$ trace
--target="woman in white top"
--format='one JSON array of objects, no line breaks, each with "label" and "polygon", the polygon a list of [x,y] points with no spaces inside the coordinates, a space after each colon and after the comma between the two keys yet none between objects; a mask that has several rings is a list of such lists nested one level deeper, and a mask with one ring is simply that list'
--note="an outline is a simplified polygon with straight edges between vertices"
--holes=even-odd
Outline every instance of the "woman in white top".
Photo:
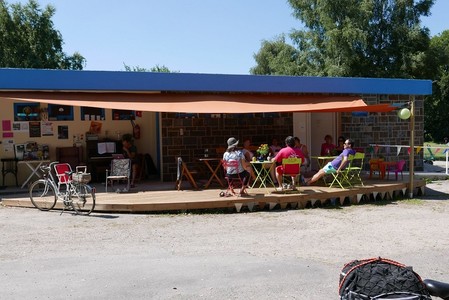
[{"label": "woman in white top", "polygon": [[240,178],[245,178],[245,183],[248,183],[249,175],[248,171],[245,170],[249,164],[247,163],[243,152],[237,149],[238,143],[239,141],[233,137],[232,137],[227,140],[228,147],[226,151],[223,155],[223,161],[238,161],[238,169],[229,167],[225,172],[230,175],[235,175],[239,174]]}]

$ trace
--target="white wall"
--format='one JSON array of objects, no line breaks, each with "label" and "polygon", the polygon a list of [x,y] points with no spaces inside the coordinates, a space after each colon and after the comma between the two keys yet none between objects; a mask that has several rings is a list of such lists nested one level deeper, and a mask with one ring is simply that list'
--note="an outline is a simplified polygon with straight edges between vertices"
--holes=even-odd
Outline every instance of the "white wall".
[{"label": "white wall", "polygon": [[[337,132],[336,113],[294,113],[293,116],[294,136],[298,136],[301,140],[302,143],[307,145],[310,156],[320,156],[321,145],[324,141],[325,135],[330,134],[333,138],[335,144]],[[312,159],[312,169],[317,169],[318,167],[316,161]]]},{"label": "white wall", "polygon": [[[2,142],[0,149],[0,158],[7,158],[14,157],[14,151],[7,151],[5,145],[8,141],[13,140],[14,144],[25,143],[29,141],[37,142],[39,144],[48,144],[50,149],[50,160],[56,160],[55,147],[69,147],[73,145],[73,136],[79,136],[84,135],[84,139],[81,144],[84,148],[85,154],[85,144],[86,134],[89,130],[91,121],[87,121],[81,120],[80,107],[74,107],[74,121],[52,121],[53,125],[53,136],[44,136],[37,138],[29,138],[29,132],[8,131],[2,130]],[[140,125],[141,131],[141,138],[135,141],[135,145],[137,146],[139,153],[149,153],[156,164],[157,145],[156,136],[156,113],[152,112],[143,112],[141,117],[136,117],[135,123]],[[109,139],[117,139],[119,131],[121,136],[126,133],[132,133],[132,126],[130,120],[112,120],[112,111],[106,108],[105,113],[105,120],[101,121],[102,125],[101,132],[99,135],[100,139],[105,138],[107,131]],[[2,105],[0,112],[1,120],[14,122],[14,101],[1,99]],[[31,172],[25,165],[21,164],[19,167],[19,184],[25,180]],[[69,139],[58,139],[58,125],[68,125]],[[6,179],[6,185],[10,185],[14,184],[13,176],[7,174]],[[4,137],[11,132],[14,137]],[[41,108],[48,106],[41,102]]]}]

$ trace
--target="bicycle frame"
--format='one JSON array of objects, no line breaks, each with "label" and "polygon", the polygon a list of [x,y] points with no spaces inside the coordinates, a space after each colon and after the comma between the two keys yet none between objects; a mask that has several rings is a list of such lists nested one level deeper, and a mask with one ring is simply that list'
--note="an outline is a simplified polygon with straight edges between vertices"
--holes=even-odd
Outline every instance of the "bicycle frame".
[{"label": "bicycle frame", "polygon": [[[31,200],[36,207],[42,210],[48,210],[54,207],[57,201],[62,201],[64,205],[61,214],[67,208],[75,209],[77,213],[86,212],[83,214],[89,214],[95,208],[95,189],[82,182],[74,181],[72,177],[73,172],[66,172],[69,178],[62,183],[65,185],[65,190],[60,189],[62,185],[55,178],[52,173],[53,167],[60,162],[51,162],[51,163],[40,168],[43,174],[42,178],[36,181],[42,184],[43,191],[38,194],[45,195],[49,194],[54,195],[54,204],[49,208],[43,208],[35,203],[31,194],[35,184],[30,187],[30,194]],[[85,207],[86,201],[86,195],[91,194],[93,204]]]}]

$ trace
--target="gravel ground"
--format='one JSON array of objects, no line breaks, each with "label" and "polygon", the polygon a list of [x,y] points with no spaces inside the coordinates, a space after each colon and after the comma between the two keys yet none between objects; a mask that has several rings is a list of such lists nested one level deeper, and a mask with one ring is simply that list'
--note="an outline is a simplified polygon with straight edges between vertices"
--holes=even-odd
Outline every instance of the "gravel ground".
[{"label": "gravel ground", "polygon": [[0,207],[0,299],[309,299],[338,299],[338,284],[339,272],[344,264],[350,260],[382,256],[410,265],[423,277],[449,282],[449,234],[449,181],[437,181],[428,185],[426,196],[418,199],[328,208],[224,214],[93,214],[89,217],[75,216],[68,212],[42,212],[35,209]]}]

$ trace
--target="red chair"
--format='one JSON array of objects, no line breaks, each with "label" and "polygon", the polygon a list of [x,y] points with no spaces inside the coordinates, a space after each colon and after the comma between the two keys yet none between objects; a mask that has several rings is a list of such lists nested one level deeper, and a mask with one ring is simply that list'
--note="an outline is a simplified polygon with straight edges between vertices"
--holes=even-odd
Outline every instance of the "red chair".
[{"label": "red chair", "polygon": [[[237,195],[239,196],[245,194],[246,192],[247,177],[242,177],[239,173],[239,162],[235,160],[226,161],[222,159],[222,165],[224,169],[225,178],[228,184],[227,192],[221,192],[219,196],[226,196]],[[241,191],[237,194],[234,189],[237,189],[238,187]],[[236,174],[228,174],[228,171],[230,171]]]},{"label": "red chair", "polygon": [[296,189],[296,184],[297,184],[295,180],[297,177],[301,176],[301,169],[302,159],[300,158],[285,158],[282,160],[283,174],[283,178],[286,177],[290,177],[291,179],[291,187],[292,189]]},{"label": "red chair", "polygon": [[402,173],[401,174],[403,180],[403,169],[406,163],[406,161],[405,160],[401,160],[397,162],[397,164],[392,166],[387,169],[387,179],[389,178],[389,174],[390,172],[394,172],[395,174],[396,180],[398,180],[398,173]]},{"label": "red chair", "polygon": [[57,177],[58,179],[58,191],[63,183],[65,186],[71,179],[71,177],[66,173],[68,172],[72,172],[72,170],[70,164],[66,163],[59,163],[53,166]]}]

